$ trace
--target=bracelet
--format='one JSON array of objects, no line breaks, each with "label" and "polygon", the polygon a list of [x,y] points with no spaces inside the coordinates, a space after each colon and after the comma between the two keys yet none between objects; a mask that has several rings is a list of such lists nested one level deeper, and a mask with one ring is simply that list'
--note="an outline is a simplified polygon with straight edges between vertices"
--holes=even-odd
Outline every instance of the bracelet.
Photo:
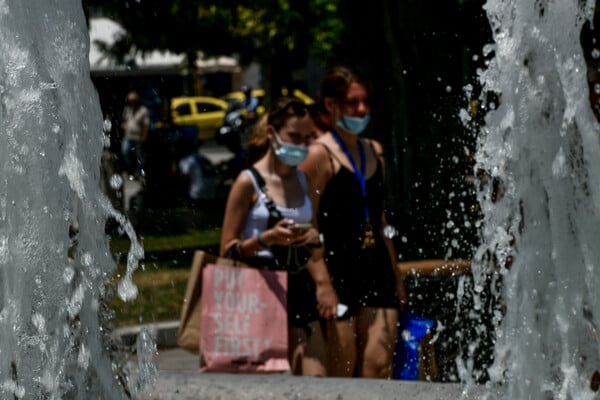
[{"label": "bracelet", "polygon": [[258,244],[264,248],[268,248],[269,247],[262,237],[262,233],[260,233],[256,236],[257,238]]}]

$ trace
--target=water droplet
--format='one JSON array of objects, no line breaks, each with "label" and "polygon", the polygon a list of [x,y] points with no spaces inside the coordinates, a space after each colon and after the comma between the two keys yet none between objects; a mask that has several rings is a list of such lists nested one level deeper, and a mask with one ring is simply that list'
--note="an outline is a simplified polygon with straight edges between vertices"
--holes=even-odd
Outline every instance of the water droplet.
[{"label": "water droplet", "polygon": [[398,235],[398,231],[394,226],[390,225],[386,225],[383,229],[383,233],[385,237],[391,239]]},{"label": "water droplet", "polygon": [[34,313],[32,316],[32,322],[40,334],[44,334],[46,331],[46,321],[44,317],[39,313]]},{"label": "water droplet", "polygon": [[122,301],[131,301],[136,298],[138,293],[138,289],[136,285],[129,279],[124,279],[119,283],[118,288],[118,294]]},{"label": "water droplet", "polygon": [[103,131],[106,132],[110,132],[112,129],[112,123],[110,119],[109,118],[105,118],[103,124]]},{"label": "water droplet", "polygon": [[75,274],[74,269],[70,267],[66,267],[63,273],[63,279],[64,279],[66,283],[70,283],[72,280]]},{"label": "water droplet", "polygon": [[110,178],[109,182],[110,186],[113,190],[117,190],[121,188],[123,184],[123,180],[121,176],[118,174],[113,174]]},{"label": "water droplet", "polygon": [[594,48],[591,53],[592,57],[592,58],[596,59],[600,58],[600,50],[599,50],[596,48]]},{"label": "water droplet", "polygon": [[41,82],[40,85],[40,89],[44,90],[57,89],[58,86],[56,82],[52,81],[53,82]]},{"label": "water droplet", "polygon": [[88,252],[87,252],[82,255],[81,260],[82,265],[86,267],[91,267],[93,264],[93,256]]},{"label": "water droplet", "polygon": [[79,366],[80,367],[85,370],[87,370],[89,366],[90,357],[91,357],[90,353],[85,345],[86,344],[81,344],[81,347],[78,355],[77,362]]}]

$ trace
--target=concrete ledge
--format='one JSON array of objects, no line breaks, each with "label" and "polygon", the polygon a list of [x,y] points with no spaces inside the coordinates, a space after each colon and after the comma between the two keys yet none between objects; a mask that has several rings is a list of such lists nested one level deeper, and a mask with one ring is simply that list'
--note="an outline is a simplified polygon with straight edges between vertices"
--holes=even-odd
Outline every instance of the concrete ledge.
[{"label": "concrete ledge", "polygon": [[172,348],[177,347],[177,341],[179,325],[179,320],[171,321],[159,322],[152,324],[130,326],[113,330],[113,336],[120,337],[123,344],[127,346],[131,346],[135,345],[139,333],[141,329],[145,328],[151,331],[155,339],[155,342],[158,348]]},{"label": "concrete ledge", "polygon": [[280,375],[221,374],[192,372],[164,373],[159,375],[156,385],[143,398],[147,400],[191,399],[216,400],[281,400],[285,399],[300,400],[361,400],[370,399],[403,400],[407,399],[420,400],[478,399],[483,395],[479,387],[468,392],[461,384],[446,384],[411,381],[384,380],[349,378],[315,378]]}]

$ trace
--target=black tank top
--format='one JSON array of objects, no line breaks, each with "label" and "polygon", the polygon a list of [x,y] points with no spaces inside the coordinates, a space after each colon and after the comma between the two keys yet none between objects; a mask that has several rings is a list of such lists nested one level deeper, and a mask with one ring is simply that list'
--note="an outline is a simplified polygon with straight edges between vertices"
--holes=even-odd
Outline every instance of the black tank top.
[{"label": "black tank top", "polygon": [[372,176],[367,179],[367,196],[366,200],[375,237],[375,246],[362,249],[365,224],[365,200],[362,195],[360,186],[354,173],[343,166],[327,183],[320,200],[318,216],[319,229],[324,236],[325,250],[325,261],[337,293],[342,303],[349,305],[353,312],[358,307],[397,307],[397,297],[395,285],[395,276],[387,249],[381,236],[383,207],[385,195],[383,179],[382,164],[378,158],[376,170]]}]

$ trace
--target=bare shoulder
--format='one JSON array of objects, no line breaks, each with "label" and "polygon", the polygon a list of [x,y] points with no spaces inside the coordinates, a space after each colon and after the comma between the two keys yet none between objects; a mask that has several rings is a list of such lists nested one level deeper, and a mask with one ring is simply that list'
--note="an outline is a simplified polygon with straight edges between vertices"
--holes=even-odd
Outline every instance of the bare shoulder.
[{"label": "bare shoulder", "polygon": [[383,147],[379,141],[372,139],[367,139],[370,144],[374,150],[377,156],[383,156],[384,152]]},{"label": "bare shoulder", "polygon": [[243,195],[248,195],[254,191],[253,183],[252,179],[248,173],[241,171],[238,175],[231,188],[231,193],[235,193]]},{"label": "bare shoulder", "polygon": [[315,186],[322,186],[322,181],[327,179],[331,175],[330,148],[326,142],[322,142],[322,137],[310,145],[309,148],[308,154],[304,161],[300,164],[299,168],[305,172],[310,178]]},{"label": "bare shoulder", "polygon": [[308,154],[306,158],[300,166],[301,169],[307,172],[310,172],[310,168],[322,163],[326,161],[329,157],[327,144],[325,143],[319,138],[309,146],[308,150]]}]

